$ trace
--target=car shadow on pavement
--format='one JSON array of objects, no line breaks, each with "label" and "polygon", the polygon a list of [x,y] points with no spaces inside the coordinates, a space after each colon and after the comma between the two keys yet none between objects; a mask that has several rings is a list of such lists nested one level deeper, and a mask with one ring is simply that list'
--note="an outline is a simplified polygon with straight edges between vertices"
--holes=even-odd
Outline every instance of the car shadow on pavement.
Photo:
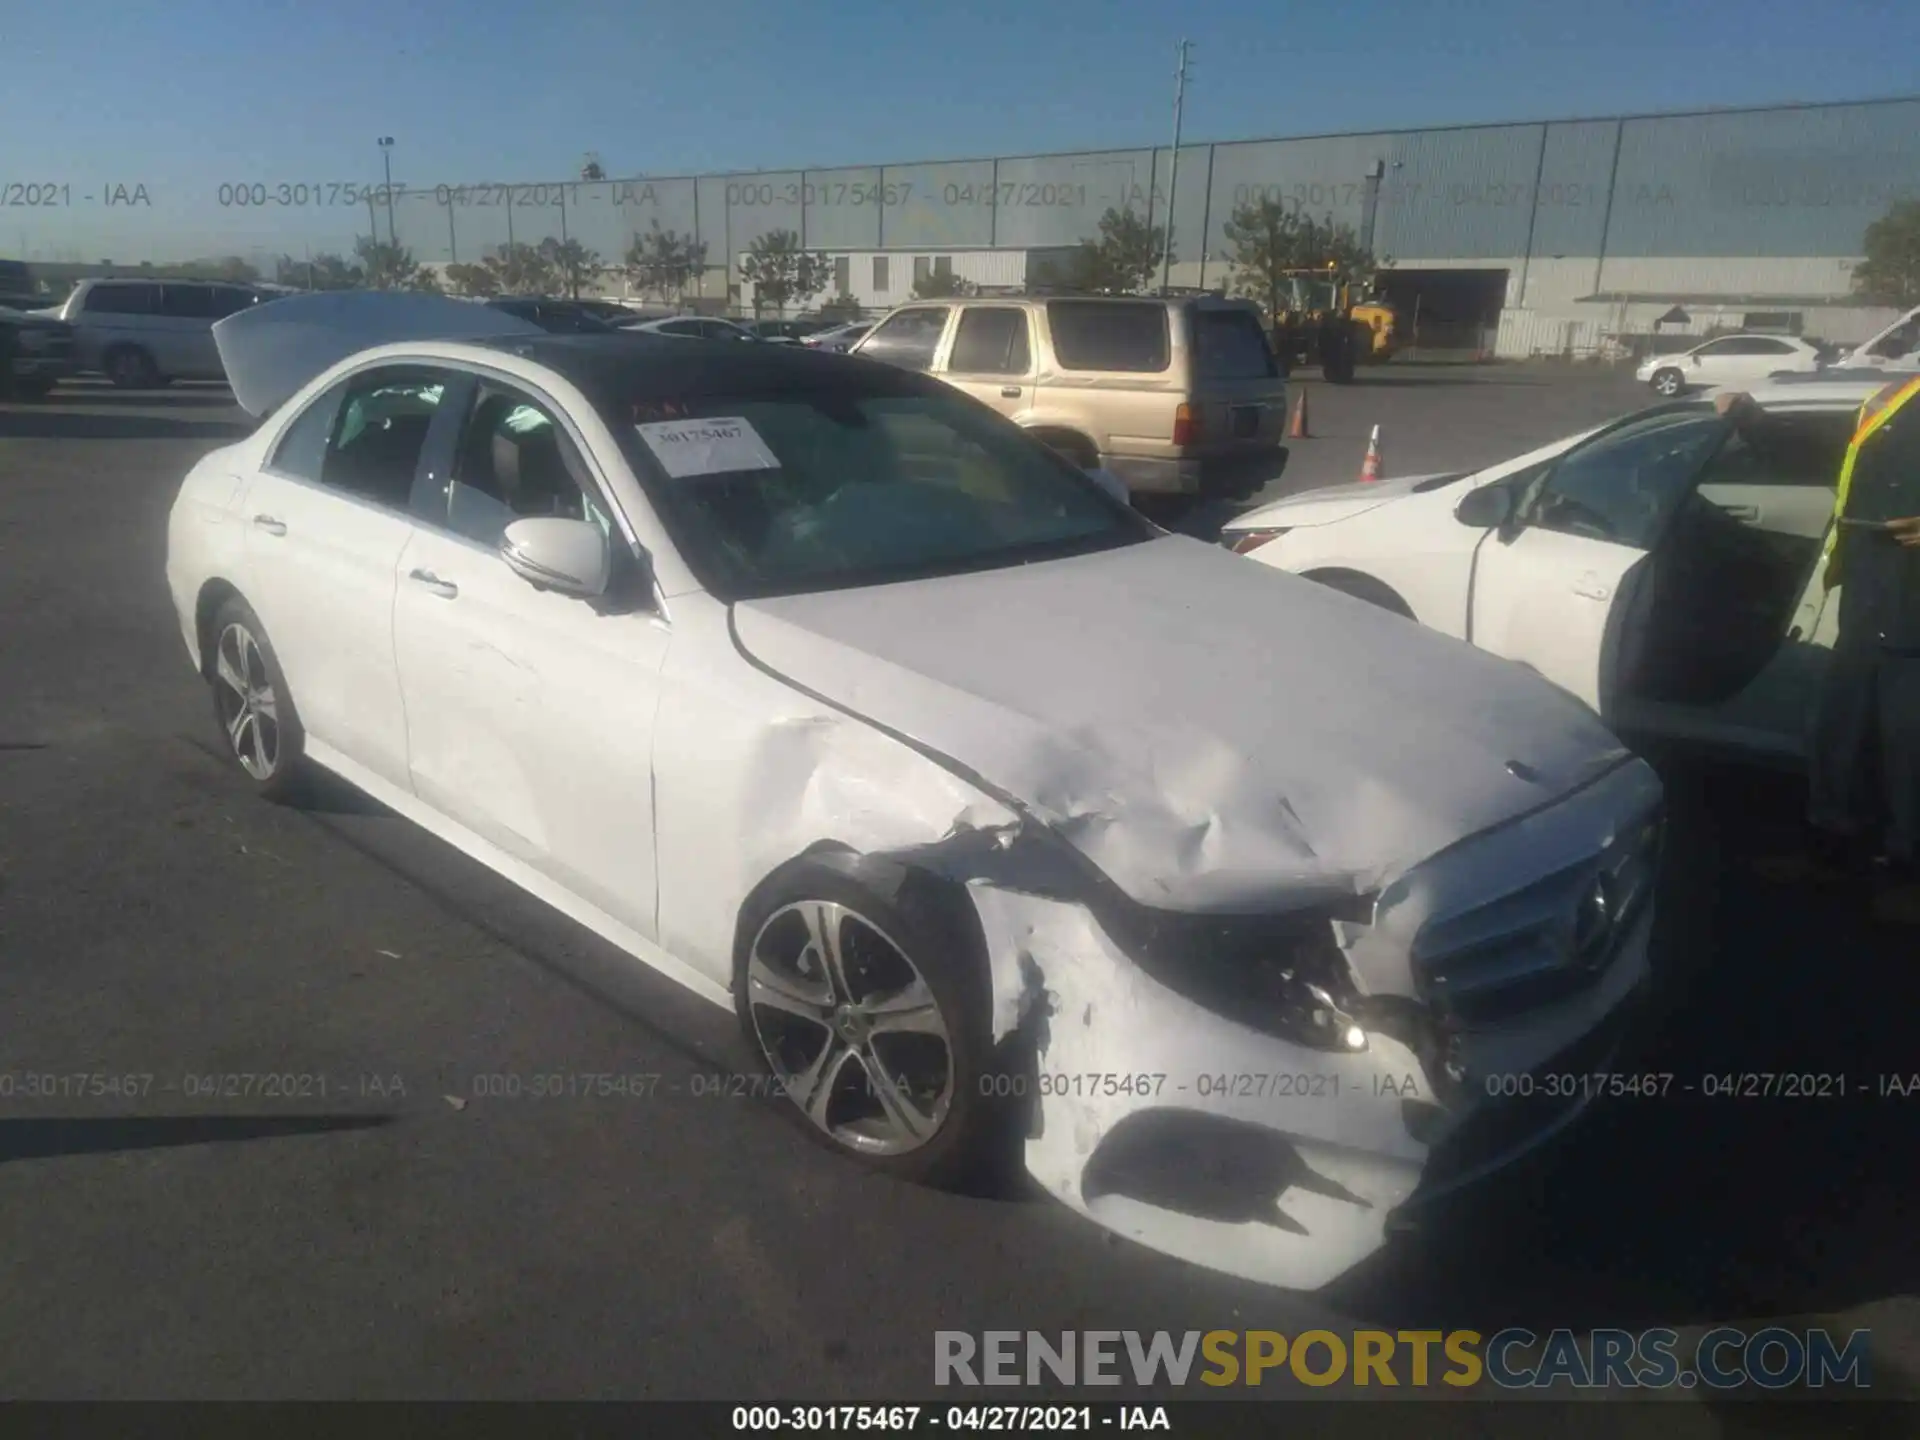
[{"label": "car shadow on pavement", "polygon": [[383,1114],[115,1116],[91,1118],[0,1119],[0,1162],[213,1144],[369,1129],[389,1125],[395,1117]]},{"label": "car shadow on pavement", "polygon": [[80,406],[235,408],[235,401],[230,391],[222,387],[191,389],[168,387],[152,390],[128,390],[116,388],[70,388],[60,387],[42,400],[32,403],[35,409]]},{"label": "car shadow on pavement", "polygon": [[1739,771],[1667,766],[1672,828],[1655,945],[1655,971],[1665,988],[1631,1073],[1671,1077],[1660,1097],[1600,1101],[1547,1155],[1487,1184],[1457,1215],[1406,1237],[1340,1283],[1335,1304],[1388,1323],[1528,1329],[1677,1326],[1747,1318],[1824,1314],[1920,1290],[1920,1233],[1910,1208],[1920,1174],[1920,1097],[1884,1093],[1890,1077],[1909,1084],[1920,1065],[1914,1018],[1920,1011],[1920,930],[1876,922],[1868,893],[1773,884],[1753,868],[1760,857],[1796,843],[1803,787]]},{"label": "car shadow on pavement", "polygon": [[72,408],[16,409],[0,410],[0,440],[19,439],[98,440],[238,440],[251,433],[251,425],[242,422],[166,416],[105,414]]}]

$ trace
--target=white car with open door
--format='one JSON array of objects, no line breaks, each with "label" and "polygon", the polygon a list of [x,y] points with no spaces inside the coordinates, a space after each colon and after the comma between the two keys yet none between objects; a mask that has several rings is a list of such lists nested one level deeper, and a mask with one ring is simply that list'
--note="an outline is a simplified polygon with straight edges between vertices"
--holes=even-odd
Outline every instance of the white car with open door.
[{"label": "white car with open door", "polygon": [[1833,510],[1838,473],[1859,407],[1879,386],[1878,382],[1798,383],[1751,391],[1760,415],[1738,430],[1706,400],[1665,404],[1470,474],[1446,474],[1296,495],[1235,518],[1221,541],[1254,560],[1311,578],[1529,667],[1588,703],[1621,733],[1706,743],[1755,757],[1795,762],[1803,757],[1807,718],[1837,627],[1837,594],[1824,591],[1817,562]]},{"label": "white car with open door", "polygon": [[305,766],[331,771],[694,991],[735,1012],[793,1118],[820,1140],[903,1178],[953,1179],[1007,1127],[1040,1185],[1096,1222],[1202,1265],[1287,1286],[1319,1286],[1378,1248],[1392,1224],[1528,1151],[1601,1092],[1523,1079],[1608,1071],[1645,980],[1662,799],[1657,778],[1582,707],[1536,676],[1326,590],[1153,527],[1094,478],[939,379],[793,346],[540,333],[495,309],[420,296],[347,294],[279,300],[216,331],[238,402],[263,423],[192,467],[171,510],[166,572],[188,660],[205,679],[237,771],[268,796],[294,796]]},{"label": "white car with open door", "polygon": [[1730,386],[1751,387],[1776,374],[1813,372],[1822,366],[1822,352],[1810,342],[1794,336],[1765,335],[1733,335],[1720,337],[1678,354],[1651,357],[1640,365],[1635,377],[1663,396],[1675,397],[1690,389],[1712,389]]}]

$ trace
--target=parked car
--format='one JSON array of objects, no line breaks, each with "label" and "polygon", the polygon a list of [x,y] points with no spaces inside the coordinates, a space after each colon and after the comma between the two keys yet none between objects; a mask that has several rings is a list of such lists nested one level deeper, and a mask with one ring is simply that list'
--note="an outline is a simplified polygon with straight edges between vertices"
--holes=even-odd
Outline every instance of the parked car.
[{"label": "parked car", "polygon": [[612,301],[593,298],[583,298],[567,302],[578,309],[612,326],[619,327],[652,318],[647,312],[635,307]]},{"label": "parked car", "polygon": [[74,341],[72,328],[62,321],[34,312],[47,305],[48,298],[28,265],[22,262],[0,260],[0,398],[43,399],[60,379],[74,372]]},{"label": "parked car", "polygon": [[531,323],[546,332],[567,334],[588,333],[606,333],[615,329],[581,302],[550,297],[511,296],[490,298],[484,302],[487,306]]},{"label": "parked car", "polygon": [[1920,307],[1914,307],[1865,341],[1842,354],[1834,362],[1837,366],[1903,371],[1920,370]]},{"label": "parked car", "polygon": [[1478,471],[1338,487],[1283,499],[1235,519],[1221,539],[1257,562],[1293,572],[1530,667],[1580,698],[1621,733],[1701,744],[1756,760],[1802,764],[1807,717],[1838,629],[1838,592],[1824,589],[1817,560],[1832,517],[1838,473],[1860,405],[1884,385],[1885,376],[1865,381],[1789,383],[1753,391],[1764,421],[1739,432],[1705,400],[1666,403]]},{"label": "parked car", "polygon": [[178,379],[216,380],[224,377],[211,331],[215,321],[275,298],[250,286],[223,282],[95,277],[78,280],[66,300],[50,313],[73,327],[77,369],[105,374],[117,387],[154,388]]},{"label": "parked car", "polygon": [[761,337],[738,323],[718,317],[680,316],[645,322],[630,328],[641,332],[670,337],[717,340],[758,341]]},{"label": "parked car", "polygon": [[763,340],[779,343],[796,343],[824,330],[836,327],[836,322],[816,319],[758,319],[740,321],[741,326]]},{"label": "parked car", "polygon": [[800,342],[803,346],[833,353],[846,353],[873,328],[873,322],[861,321],[820,330],[802,338]]},{"label": "parked car", "polygon": [[[1390,1226],[1533,1146],[1576,1114],[1588,1089],[1537,1091],[1510,1076],[1605,1071],[1646,974],[1661,787],[1584,708],[1522,669],[1147,522],[1048,447],[929,376],[783,346],[554,337],[458,302],[372,294],[303,298],[230,319],[216,331],[238,402],[263,423],[188,471],[170,515],[165,569],[188,662],[205,678],[236,778],[266,797],[293,798],[309,766],[335,773],[739,1019],[783,1110],[819,1141],[898,1177],[951,1182],[1007,1135],[1042,1188],[1104,1226],[1221,1271],[1294,1286],[1318,1286],[1381,1246]],[[1092,1070],[1114,1083],[1043,1085],[1031,1076]],[[1328,1077],[1254,1087],[1243,1075]]]},{"label": "parked car", "polygon": [[1651,357],[1640,365],[1635,376],[1663,397],[1675,397],[1689,389],[1758,384],[1775,373],[1816,371],[1826,360],[1818,346],[1796,336],[1742,334],[1715,338],[1680,354]]},{"label": "parked car", "polygon": [[892,311],[852,348],[852,353],[937,376],[997,410],[1080,466],[1114,472],[1135,494],[1248,495],[1281,473],[1287,387],[1254,304],[1206,296],[1175,299],[1102,297],[957,299],[913,304]]}]

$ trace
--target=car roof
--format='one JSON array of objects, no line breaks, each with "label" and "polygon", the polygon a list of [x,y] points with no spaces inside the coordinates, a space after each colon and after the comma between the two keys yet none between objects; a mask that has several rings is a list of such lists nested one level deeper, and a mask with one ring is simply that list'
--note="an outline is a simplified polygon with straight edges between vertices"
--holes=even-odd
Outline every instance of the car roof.
[{"label": "car roof", "polygon": [[910,394],[949,394],[942,382],[893,366],[864,360],[851,370],[845,357],[826,356],[805,347],[746,345],[727,340],[655,338],[628,331],[608,334],[483,337],[466,342],[477,349],[517,355],[551,369],[589,395],[599,397],[645,394],[756,392],[784,387],[800,390],[845,389],[850,378],[861,378],[860,390]]}]

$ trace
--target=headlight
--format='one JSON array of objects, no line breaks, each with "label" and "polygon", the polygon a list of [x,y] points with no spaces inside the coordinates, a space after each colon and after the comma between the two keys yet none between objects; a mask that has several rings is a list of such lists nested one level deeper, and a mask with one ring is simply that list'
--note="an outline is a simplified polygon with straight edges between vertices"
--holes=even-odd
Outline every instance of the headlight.
[{"label": "headlight", "polygon": [[1237,554],[1246,554],[1287,533],[1290,527],[1279,527],[1250,530],[1224,531],[1219,542]]},{"label": "headlight", "polygon": [[1366,1026],[1354,1016],[1360,1000],[1350,966],[1335,940],[1331,914],[1322,908],[1279,916],[1213,916],[1153,912],[1135,913],[1127,935],[1114,932],[1131,958],[1159,983],[1214,1012],[1262,1032],[1312,1049],[1348,1053],[1367,1050]]}]

